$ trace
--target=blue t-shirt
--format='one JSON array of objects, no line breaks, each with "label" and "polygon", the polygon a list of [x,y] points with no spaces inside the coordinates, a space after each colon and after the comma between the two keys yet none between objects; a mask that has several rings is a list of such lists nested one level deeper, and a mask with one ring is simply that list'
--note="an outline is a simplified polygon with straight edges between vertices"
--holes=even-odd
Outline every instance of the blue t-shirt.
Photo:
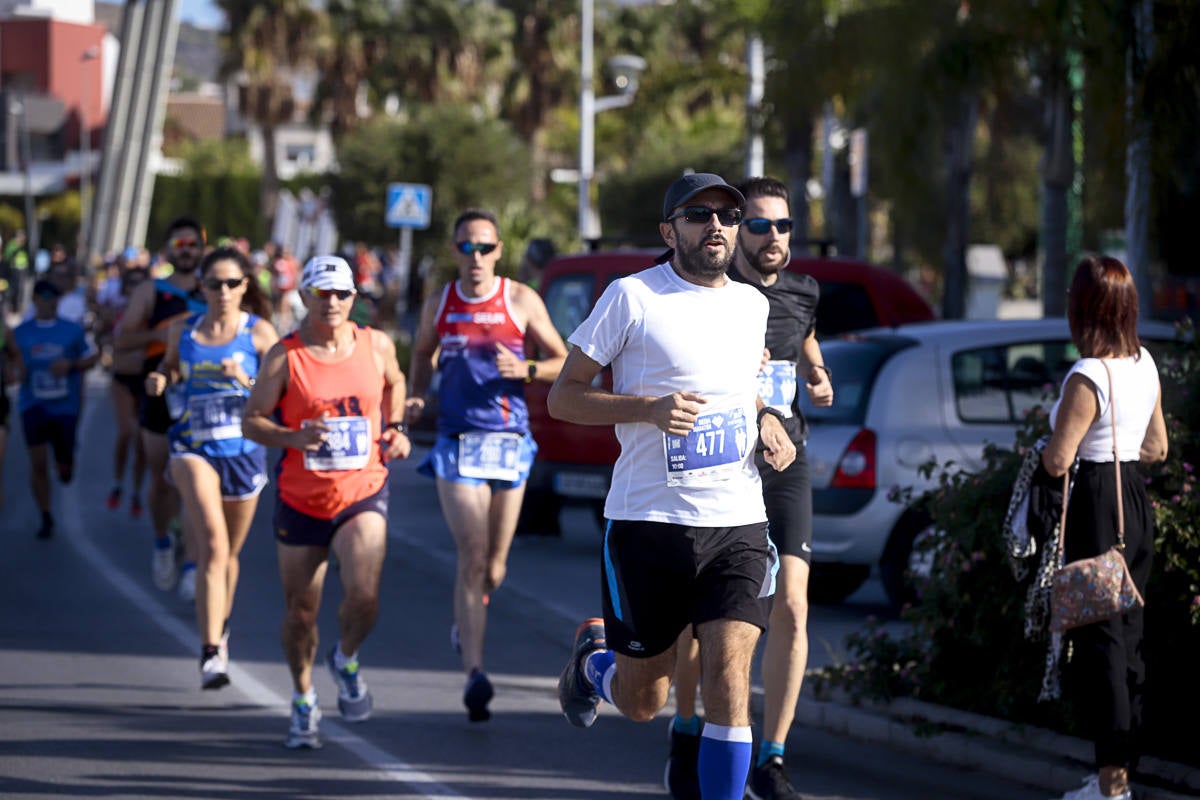
[{"label": "blue t-shirt", "polygon": [[77,360],[91,353],[91,347],[82,326],[60,318],[50,321],[34,319],[18,325],[13,334],[25,364],[25,378],[20,387],[18,405],[22,412],[36,405],[55,415],[78,415],[81,407],[82,387],[82,373],[74,370],[62,375],[55,375],[50,368],[51,364],[60,359]]}]

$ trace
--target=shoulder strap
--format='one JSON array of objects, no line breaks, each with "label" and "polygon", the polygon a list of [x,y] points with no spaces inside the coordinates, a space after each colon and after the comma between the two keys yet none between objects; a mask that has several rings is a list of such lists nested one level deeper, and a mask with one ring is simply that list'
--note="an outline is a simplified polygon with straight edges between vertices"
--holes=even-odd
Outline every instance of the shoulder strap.
[{"label": "shoulder strap", "polygon": [[1112,429],[1112,441],[1114,461],[1116,496],[1117,503],[1118,547],[1123,551],[1125,546],[1124,537],[1125,526],[1124,522],[1122,485],[1121,474],[1121,466],[1118,449],[1114,385],[1111,370],[1106,360],[1102,359],[1101,362],[1105,368],[1108,380],[1110,407],[1110,418]]}]

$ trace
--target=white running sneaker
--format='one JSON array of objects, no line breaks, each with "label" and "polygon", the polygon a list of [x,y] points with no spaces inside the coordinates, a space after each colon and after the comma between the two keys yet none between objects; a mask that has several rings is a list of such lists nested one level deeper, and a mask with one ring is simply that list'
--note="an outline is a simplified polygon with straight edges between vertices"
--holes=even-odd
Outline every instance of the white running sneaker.
[{"label": "white running sneaker", "polygon": [[284,746],[290,749],[319,749],[322,745],[319,735],[318,725],[322,715],[319,707],[315,702],[310,704],[301,700],[293,701],[290,725],[287,739]]},{"label": "white running sneaker", "polygon": [[1122,793],[1111,797],[1103,794],[1099,786],[1099,775],[1092,775],[1084,779],[1082,788],[1065,793],[1060,800],[1132,800],[1132,792],[1128,789]]},{"label": "white running sneaker", "polygon": [[164,547],[159,547],[155,540],[152,561],[152,575],[155,586],[162,591],[169,591],[175,587],[178,577],[175,553],[175,549],[171,543]]},{"label": "white running sneaker", "polygon": [[217,654],[209,657],[201,663],[202,689],[207,690],[219,689],[229,684],[227,655],[219,650]]},{"label": "white running sneaker", "polygon": [[196,593],[196,567],[193,563],[184,566],[179,576],[178,583],[178,595],[180,600],[186,603],[191,603],[195,601]]}]

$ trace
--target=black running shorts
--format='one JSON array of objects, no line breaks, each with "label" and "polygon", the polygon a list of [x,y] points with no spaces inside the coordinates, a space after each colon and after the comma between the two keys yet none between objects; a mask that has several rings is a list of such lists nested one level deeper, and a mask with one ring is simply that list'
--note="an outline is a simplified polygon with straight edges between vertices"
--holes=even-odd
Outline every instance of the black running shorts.
[{"label": "black running shorts", "polygon": [[805,446],[797,442],[795,459],[784,471],[778,471],[764,462],[760,464],[760,474],[771,539],[781,555],[795,556],[810,564],[812,563],[813,519],[811,484]]},{"label": "black running shorts", "polygon": [[768,617],[768,598],[773,592],[778,557],[768,537],[766,522],[729,528],[700,528],[667,523],[617,520],[608,522],[603,551],[602,589],[607,647],[629,657],[648,658],[665,652],[688,624],[696,625],[720,619],[741,620],[765,630]]}]

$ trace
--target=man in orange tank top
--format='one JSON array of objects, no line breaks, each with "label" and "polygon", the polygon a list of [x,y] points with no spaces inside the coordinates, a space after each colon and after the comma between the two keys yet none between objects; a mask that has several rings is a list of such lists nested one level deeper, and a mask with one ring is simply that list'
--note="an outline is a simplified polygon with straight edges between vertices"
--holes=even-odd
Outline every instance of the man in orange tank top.
[{"label": "man in orange tank top", "polygon": [[[487,721],[493,689],[482,666],[487,597],[502,581],[536,446],[529,432],[523,385],[534,380],[552,382],[560,370],[567,352],[540,296],[529,287],[495,274],[503,250],[495,215],[480,209],[469,209],[455,221],[453,246],[459,278],[429,297],[422,310],[409,373],[413,392],[406,411],[410,422],[421,417],[432,378],[434,353],[438,353],[439,389],[438,440],[418,471],[436,479],[439,501],[457,549],[458,566],[454,592],[455,637],[467,681],[463,698],[471,722]],[[528,356],[525,342],[536,344],[541,360]]]},{"label": "man in orange tank top", "polygon": [[350,266],[338,256],[318,256],[307,262],[300,278],[300,291],[307,313],[298,330],[280,340],[267,354],[244,410],[243,431],[247,438],[284,451],[280,464],[274,526],[286,607],[281,637],[294,684],[287,748],[320,748],[318,725],[321,715],[311,677],[318,647],[317,619],[330,550],[337,556],[344,597],[339,609],[339,641],[327,653],[326,664],[338,690],[338,709],[345,721],[358,722],[369,718],[373,701],[358,667],[358,650],[375,623],[386,544],[388,460],[408,457],[411,446],[404,423],[405,381],[396,359],[394,344],[384,332],[356,325],[348,319],[356,291]]}]

